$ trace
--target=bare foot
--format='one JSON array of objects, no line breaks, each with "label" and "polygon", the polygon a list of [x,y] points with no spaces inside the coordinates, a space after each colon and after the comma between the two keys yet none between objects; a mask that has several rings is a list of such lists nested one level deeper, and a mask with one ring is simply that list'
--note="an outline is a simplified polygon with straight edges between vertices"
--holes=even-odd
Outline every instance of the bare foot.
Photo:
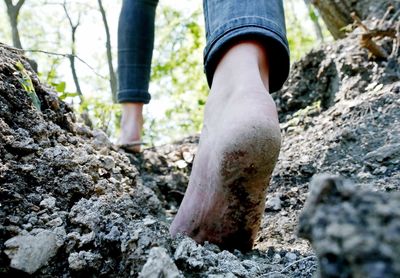
[{"label": "bare foot", "polygon": [[142,113],[143,107],[143,103],[122,103],[121,133],[118,144],[122,146],[127,146],[131,145],[128,149],[134,152],[140,152],[140,144],[132,144],[132,143],[140,141],[141,137],[141,134],[143,126],[143,117]]},{"label": "bare foot", "polygon": [[170,228],[170,234],[185,233],[200,243],[207,241],[217,244],[224,249],[237,249],[245,251],[251,249],[260,225],[264,209],[266,190],[279,153],[281,140],[279,124],[275,104],[268,92],[268,69],[266,51],[256,42],[249,41],[240,43],[228,50],[218,65],[215,73],[210,95],[205,108],[204,125],[188,188],[178,212]]}]

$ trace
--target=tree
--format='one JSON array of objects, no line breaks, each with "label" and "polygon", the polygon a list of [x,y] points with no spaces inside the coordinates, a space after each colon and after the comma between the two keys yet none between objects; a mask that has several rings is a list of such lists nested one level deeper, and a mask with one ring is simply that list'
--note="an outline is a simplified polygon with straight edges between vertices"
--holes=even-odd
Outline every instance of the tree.
[{"label": "tree", "polygon": [[16,47],[22,49],[22,45],[19,33],[18,24],[18,19],[19,13],[21,8],[25,2],[25,0],[20,0],[14,5],[12,0],[4,0],[7,8],[7,13],[10,21],[12,32],[12,38],[14,47]]},{"label": "tree", "polygon": [[304,0],[305,3],[307,7],[311,21],[312,21],[315,33],[318,40],[318,41],[323,42],[324,40],[324,38],[321,26],[319,22],[319,18],[310,2],[310,0]]},{"label": "tree", "polygon": [[400,8],[400,1],[382,0],[360,0],[356,1],[352,0],[311,0],[314,5],[319,11],[328,29],[336,40],[345,37],[344,27],[350,24],[354,21],[351,15],[353,12],[362,20],[375,17],[380,18],[384,17],[390,5],[394,6],[394,11],[398,11]]},{"label": "tree", "polygon": [[80,98],[81,104],[83,100],[83,94],[80,86],[79,79],[77,74],[75,62],[76,54],[76,33],[77,29],[80,25],[81,13],[79,13],[77,22],[73,24],[73,21],[71,17],[67,8],[67,4],[65,0],[64,1],[62,5],[62,6],[69,23],[71,30],[71,54],[68,56],[70,63],[71,70],[76,89],[77,92]]},{"label": "tree", "polygon": [[107,59],[109,72],[110,80],[110,87],[113,101],[116,102],[117,100],[117,79],[116,74],[114,70],[113,63],[112,55],[111,40],[110,32],[105,10],[103,5],[102,0],[98,0],[98,4],[100,12],[101,13],[104,26],[106,35],[106,45]]}]

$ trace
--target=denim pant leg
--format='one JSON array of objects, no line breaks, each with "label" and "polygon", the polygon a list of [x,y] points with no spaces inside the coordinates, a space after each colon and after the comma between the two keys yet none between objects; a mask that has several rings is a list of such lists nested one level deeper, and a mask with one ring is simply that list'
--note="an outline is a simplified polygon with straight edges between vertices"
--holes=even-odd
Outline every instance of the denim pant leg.
[{"label": "denim pant leg", "polygon": [[118,102],[122,103],[127,102],[133,102],[148,103],[151,97],[148,91],[151,67],[151,62],[154,43],[154,37],[155,15],[158,0],[124,0],[119,20],[118,33],[118,77],[119,83]]},{"label": "denim pant leg", "polygon": [[209,86],[211,86],[214,72],[223,52],[232,44],[241,40],[250,39],[255,39],[261,42],[267,50],[269,58],[270,70],[269,83],[271,92],[279,90],[287,78],[290,65],[288,43],[286,37],[286,32],[283,5],[281,0],[204,0],[203,2],[206,27],[207,44],[204,53],[204,64]]}]

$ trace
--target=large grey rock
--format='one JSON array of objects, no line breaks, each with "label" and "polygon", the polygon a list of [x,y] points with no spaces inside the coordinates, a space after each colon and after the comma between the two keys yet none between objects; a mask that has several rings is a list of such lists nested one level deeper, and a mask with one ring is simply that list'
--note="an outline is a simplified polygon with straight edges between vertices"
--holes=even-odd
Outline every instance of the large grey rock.
[{"label": "large grey rock", "polygon": [[393,144],[389,144],[381,147],[373,151],[368,153],[365,157],[366,160],[373,160],[377,161],[381,163],[388,163],[390,162],[398,164],[400,160],[400,143],[395,143]]},{"label": "large grey rock", "polygon": [[138,277],[145,278],[153,278],[164,277],[168,278],[183,277],[179,272],[177,267],[171,258],[168,254],[166,249],[162,247],[153,247],[150,252],[148,259]]},{"label": "large grey rock", "polygon": [[11,260],[10,267],[32,274],[41,267],[46,264],[48,260],[56,254],[59,247],[57,243],[57,234],[51,231],[45,230],[35,235],[26,235],[16,236],[10,239],[5,242],[5,253]]},{"label": "large grey rock", "polygon": [[301,216],[300,215],[299,232],[301,236],[311,241],[314,250],[318,257],[321,277],[400,277],[400,192],[391,192],[367,191],[357,187],[349,181],[339,177],[321,175],[314,178],[311,184],[310,193]]}]

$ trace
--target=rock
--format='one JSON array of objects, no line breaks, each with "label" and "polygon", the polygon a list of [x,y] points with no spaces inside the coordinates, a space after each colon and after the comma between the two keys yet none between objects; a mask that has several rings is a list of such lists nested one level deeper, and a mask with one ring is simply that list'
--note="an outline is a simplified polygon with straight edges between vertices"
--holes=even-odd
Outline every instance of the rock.
[{"label": "rock", "polygon": [[218,264],[217,269],[216,267],[216,272],[231,273],[239,277],[248,277],[249,273],[241,263],[241,261],[234,255],[228,251],[225,250],[217,254]]},{"label": "rock", "polygon": [[365,157],[365,160],[374,160],[381,163],[387,162],[398,163],[400,162],[400,143],[390,144],[381,147],[373,151],[368,153]]},{"label": "rock", "polygon": [[47,225],[51,227],[57,227],[62,225],[63,224],[63,220],[59,217],[56,218],[48,222]]},{"label": "rock", "polygon": [[210,278],[236,278],[237,276],[232,273],[225,273],[223,274],[213,274],[207,276]]},{"label": "rock", "polygon": [[168,254],[166,249],[162,247],[153,247],[150,251],[149,256],[142,270],[138,276],[144,278],[148,278],[169,277],[167,278],[184,277],[180,273],[177,267],[171,258]]},{"label": "rock", "polygon": [[104,238],[109,241],[114,242],[118,241],[121,235],[121,233],[118,228],[119,227],[113,226],[111,229],[111,230]]},{"label": "rock", "polygon": [[282,206],[282,204],[281,200],[279,196],[271,196],[273,197],[268,197],[268,198],[265,205],[266,210],[274,211],[278,211],[281,210]]},{"label": "rock", "polygon": [[83,235],[79,237],[79,247],[81,247],[90,243],[95,239],[95,235],[94,231],[89,232],[91,233],[83,234]]},{"label": "rock", "polygon": [[48,260],[56,254],[59,247],[57,244],[57,235],[51,231],[45,230],[34,236],[31,235],[17,236],[10,239],[5,242],[6,249],[4,251],[11,260],[10,267],[32,274],[37,270],[48,262]]},{"label": "rock", "polygon": [[179,169],[182,169],[188,166],[187,162],[184,160],[179,160],[175,163],[176,165]]},{"label": "rock", "polygon": [[92,131],[92,134],[94,138],[93,143],[94,147],[98,149],[104,148],[111,147],[111,143],[109,139],[108,138],[107,134],[104,133],[104,131],[97,129]]},{"label": "rock", "polygon": [[56,198],[52,197],[49,197],[45,199],[40,202],[40,206],[48,209],[53,209],[55,206],[56,202]]},{"label": "rock", "polygon": [[88,251],[82,251],[78,252],[72,252],[68,258],[69,268],[75,271],[78,271],[89,268],[98,268],[101,263],[102,256],[99,254]]},{"label": "rock", "polygon": [[275,263],[279,263],[281,261],[281,257],[279,253],[275,253],[273,257],[273,262]]},{"label": "rock", "polygon": [[194,153],[190,151],[184,151],[182,154],[183,159],[188,163],[192,163],[192,162],[194,158]]},{"label": "rock", "polygon": [[368,191],[357,187],[349,181],[339,177],[321,175],[314,178],[311,183],[309,196],[299,220],[299,234],[304,238],[309,239],[318,257],[320,274],[323,277],[336,277],[339,272],[345,277],[400,277],[400,225],[400,192],[390,192]]},{"label": "rock", "polygon": [[286,253],[285,258],[287,258],[289,262],[292,262],[296,260],[297,259],[297,255],[291,252],[287,252],[289,253]]},{"label": "rock", "polygon": [[184,238],[180,243],[176,249],[175,253],[174,254],[174,259],[177,261],[182,261],[186,263],[190,268],[198,270],[203,268],[204,264],[204,259],[202,255],[202,247],[198,246],[196,242],[189,238]]}]

